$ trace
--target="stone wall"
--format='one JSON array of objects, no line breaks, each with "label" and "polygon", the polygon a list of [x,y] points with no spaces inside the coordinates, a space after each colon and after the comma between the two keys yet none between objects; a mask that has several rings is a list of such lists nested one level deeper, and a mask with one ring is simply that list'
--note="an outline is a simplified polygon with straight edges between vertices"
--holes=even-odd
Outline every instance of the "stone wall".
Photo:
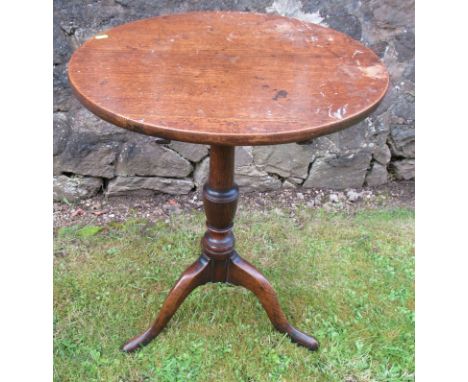
[{"label": "stone wall", "polygon": [[165,14],[199,10],[233,10],[277,13],[324,25],[346,33],[373,49],[384,61],[391,75],[391,85],[387,96],[372,116],[346,130],[302,144],[237,148],[236,181],[244,191],[261,191],[278,189],[282,187],[358,188],[363,186],[384,184],[390,179],[410,179],[414,177],[415,156],[414,141],[414,0],[234,0],[230,1],[192,0],[157,1],[145,0],[54,0],[54,199],[88,198],[98,192],[114,195],[160,192],[182,194],[200,187],[207,175],[209,147],[177,142],[162,144],[157,139],[129,132],[102,121],[83,108],[72,95],[66,76],[66,65],[73,51],[86,40],[102,30],[136,19]]}]

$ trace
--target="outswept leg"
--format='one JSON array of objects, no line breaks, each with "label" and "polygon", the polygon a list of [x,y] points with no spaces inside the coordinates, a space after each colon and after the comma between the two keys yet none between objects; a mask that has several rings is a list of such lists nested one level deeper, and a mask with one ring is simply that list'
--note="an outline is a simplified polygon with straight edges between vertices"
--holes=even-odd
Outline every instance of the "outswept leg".
[{"label": "outswept leg", "polygon": [[275,292],[273,288],[266,278],[251,264],[247,261],[243,259],[235,252],[231,258],[231,262],[228,270],[227,281],[233,284],[245,287],[254,293],[261,303],[274,327],[280,332],[285,333],[289,336],[292,341],[311,350],[317,350],[319,346],[318,341],[313,337],[301,332],[293,327],[288,321],[280,306]]},{"label": "outswept leg", "polygon": [[210,281],[210,273],[209,260],[203,255],[184,272],[169,293],[164,302],[159,314],[151,327],[141,334],[136,336],[128,341],[122,346],[122,350],[126,352],[131,352],[147,344],[159,334],[164,328],[182,303],[192,290],[199,286],[204,284]]}]

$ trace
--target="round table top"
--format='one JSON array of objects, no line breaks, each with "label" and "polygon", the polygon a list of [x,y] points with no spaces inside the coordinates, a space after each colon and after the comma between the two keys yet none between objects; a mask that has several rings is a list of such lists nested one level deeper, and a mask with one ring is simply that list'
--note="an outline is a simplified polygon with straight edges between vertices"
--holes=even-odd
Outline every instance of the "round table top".
[{"label": "round table top", "polygon": [[379,59],[371,50],[344,34],[322,26],[276,15],[236,12],[196,12],[143,19],[116,27],[94,36],[75,51],[69,63],[68,71],[70,83],[80,101],[94,113],[115,125],[142,133],[186,142],[227,145],[252,145],[273,144],[302,141],[339,130],[368,115],[384,96],[389,82],[388,73]]}]

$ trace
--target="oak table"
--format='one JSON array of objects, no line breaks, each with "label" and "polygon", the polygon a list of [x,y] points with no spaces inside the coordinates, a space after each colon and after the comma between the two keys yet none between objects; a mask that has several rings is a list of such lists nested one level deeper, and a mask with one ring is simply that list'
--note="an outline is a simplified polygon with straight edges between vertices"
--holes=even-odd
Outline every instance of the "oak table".
[{"label": "oak table", "polygon": [[130,352],[148,343],[161,332],[180,305],[193,289],[208,282],[221,282],[242,286],[252,291],[260,301],[274,327],[295,342],[311,350],[319,348],[316,339],[294,328],[288,321],[269,282],[254,266],[239,256],[234,247],[233,223],[239,192],[234,180],[234,146],[239,145],[269,145],[303,141],[340,130],[367,116],[383,98],[389,83],[388,73],[379,59],[371,50],[344,34],[325,27],[276,15],[236,12],[198,12],[149,18],[118,26],[94,36],[74,52],[68,67],[69,81],[77,97],[89,110],[110,123],[143,134],[181,141],[211,145],[209,178],[203,190],[203,196],[207,230],[201,242],[201,255],[183,274],[169,293],[154,323],[143,333],[129,340],[123,347],[123,351]]}]

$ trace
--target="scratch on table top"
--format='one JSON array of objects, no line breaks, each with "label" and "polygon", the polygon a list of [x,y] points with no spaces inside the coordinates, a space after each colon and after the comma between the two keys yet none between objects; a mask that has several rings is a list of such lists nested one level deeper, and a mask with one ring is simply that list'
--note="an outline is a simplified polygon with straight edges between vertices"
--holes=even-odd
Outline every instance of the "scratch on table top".
[{"label": "scratch on table top", "polygon": [[381,79],[385,78],[386,76],[385,70],[382,65],[378,64],[373,65],[365,67],[359,67],[359,69],[365,76],[374,78]]},{"label": "scratch on table top", "polygon": [[357,54],[362,54],[363,52],[359,50],[355,50],[352,56],[353,59]]},{"label": "scratch on table top", "polygon": [[328,109],[328,113],[329,117],[337,119],[343,119],[347,111],[347,108],[348,104],[345,104],[345,105],[339,108],[335,111],[332,111],[332,106],[330,105]]}]

